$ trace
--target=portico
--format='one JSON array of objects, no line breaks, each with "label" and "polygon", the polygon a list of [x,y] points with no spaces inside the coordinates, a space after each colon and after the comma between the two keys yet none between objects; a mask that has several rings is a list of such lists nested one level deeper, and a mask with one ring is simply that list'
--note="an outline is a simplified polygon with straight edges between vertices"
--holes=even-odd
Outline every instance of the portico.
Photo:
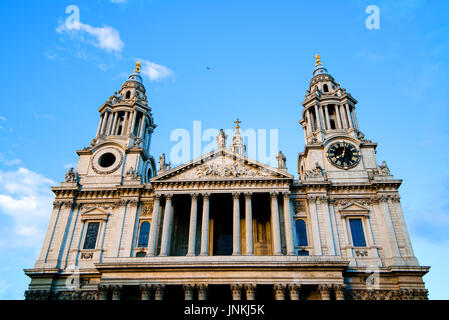
[{"label": "portico", "polygon": [[[201,163],[193,161],[180,168],[176,168],[153,179],[154,191],[153,222],[149,238],[149,256],[185,255],[190,256],[236,255],[294,255],[293,219],[290,207],[289,190],[292,179],[290,175],[275,168],[270,168],[265,165],[254,163],[244,157],[223,149],[213,152],[202,159]],[[218,172],[225,172],[230,161],[233,167],[243,177],[220,177]],[[216,174],[210,174],[205,178],[198,177],[194,180],[184,179],[196,173],[205,171],[204,167],[213,167]],[[256,173],[263,170],[260,166],[265,166],[264,177],[260,176]],[[164,222],[158,222],[161,216]],[[161,233],[160,239],[156,236]]]}]

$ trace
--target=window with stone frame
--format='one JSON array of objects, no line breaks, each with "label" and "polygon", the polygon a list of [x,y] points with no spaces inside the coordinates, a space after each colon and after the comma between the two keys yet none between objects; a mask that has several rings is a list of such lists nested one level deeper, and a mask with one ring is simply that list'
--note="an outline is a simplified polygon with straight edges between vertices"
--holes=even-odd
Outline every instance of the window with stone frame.
[{"label": "window with stone frame", "polygon": [[354,247],[366,247],[366,243],[363,226],[362,219],[360,218],[351,218],[349,219],[350,231],[351,229],[352,242]]},{"label": "window with stone frame", "polygon": [[150,228],[150,223],[149,221],[145,221],[140,224],[140,227],[138,241],[138,247],[148,247],[149,236]]},{"label": "window with stone frame", "polygon": [[95,249],[97,240],[100,223],[101,222],[89,222],[87,228],[84,242],[83,249]]},{"label": "window with stone frame", "polygon": [[301,219],[298,219],[295,221],[296,231],[297,245],[300,246],[308,246],[307,230],[305,220]]}]

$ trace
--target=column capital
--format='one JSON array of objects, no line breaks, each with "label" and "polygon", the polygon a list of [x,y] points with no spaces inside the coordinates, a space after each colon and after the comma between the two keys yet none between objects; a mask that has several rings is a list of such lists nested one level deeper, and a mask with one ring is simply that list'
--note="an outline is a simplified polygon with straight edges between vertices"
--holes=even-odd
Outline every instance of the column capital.
[{"label": "column capital", "polygon": [[288,198],[291,194],[291,192],[289,191],[284,191],[283,190],[282,195],[284,198]]},{"label": "column capital", "polygon": [[245,199],[246,198],[251,198],[253,194],[253,192],[244,192]]},{"label": "column capital", "polygon": [[240,196],[241,192],[233,192],[232,195],[233,199],[238,199]]},{"label": "column capital", "polygon": [[198,198],[199,194],[197,193],[191,193],[190,196],[191,194],[191,198],[196,200]]},{"label": "column capital", "polygon": [[210,197],[211,193],[209,192],[206,192],[202,193],[202,195],[204,199],[208,199]]},{"label": "column capital", "polygon": [[277,191],[270,191],[270,196],[273,197],[277,197],[279,194],[279,192]]},{"label": "column capital", "polygon": [[160,200],[160,199],[162,195],[159,193],[154,193],[153,197],[155,201],[156,200]]},{"label": "column capital", "polygon": [[167,200],[171,200],[173,196],[173,193],[165,193],[164,195],[166,199]]}]

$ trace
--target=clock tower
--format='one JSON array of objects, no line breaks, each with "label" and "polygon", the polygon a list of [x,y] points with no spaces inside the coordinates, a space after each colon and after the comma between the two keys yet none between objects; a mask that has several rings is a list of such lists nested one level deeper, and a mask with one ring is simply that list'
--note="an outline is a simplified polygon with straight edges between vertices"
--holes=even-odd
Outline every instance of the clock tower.
[{"label": "clock tower", "polygon": [[303,103],[302,118],[299,122],[304,130],[305,143],[306,143],[304,152],[299,154],[298,161],[298,172],[302,178],[311,178],[336,182],[368,182],[370,178],[370,172],[377,169],[375,150],[378,144],[365,139],[359,128],[355,112],[357,100],[336,82],[323,65],[319,55],[315,55],[316,65]]},{"label": "clock tower", "polygon": [[140,62],[137,62],[135,70],[124,83],[119,91],[114,93],[99,109],[100,119],[96,135],[88,147],[77,151],[79,158],[77,173],[83,187],[103,187],[114,186],[122,184],[127,185],[138,183],[147,183],[156,173],[155,160],[149,153],[152,134],[156,126],[154,122],[140,73]]}]

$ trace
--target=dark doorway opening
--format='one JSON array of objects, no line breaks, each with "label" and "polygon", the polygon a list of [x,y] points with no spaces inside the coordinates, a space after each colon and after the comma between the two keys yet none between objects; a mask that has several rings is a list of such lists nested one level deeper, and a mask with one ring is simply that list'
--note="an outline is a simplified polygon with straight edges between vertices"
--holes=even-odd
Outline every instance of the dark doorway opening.
[{"label": "dark doorway opening", "polygon": [[217,194],[212,196],[210,209],[211,215],[211,219],[213,219],[213,255],[232,255],[233,249],[233,204],[231,194]]}]

